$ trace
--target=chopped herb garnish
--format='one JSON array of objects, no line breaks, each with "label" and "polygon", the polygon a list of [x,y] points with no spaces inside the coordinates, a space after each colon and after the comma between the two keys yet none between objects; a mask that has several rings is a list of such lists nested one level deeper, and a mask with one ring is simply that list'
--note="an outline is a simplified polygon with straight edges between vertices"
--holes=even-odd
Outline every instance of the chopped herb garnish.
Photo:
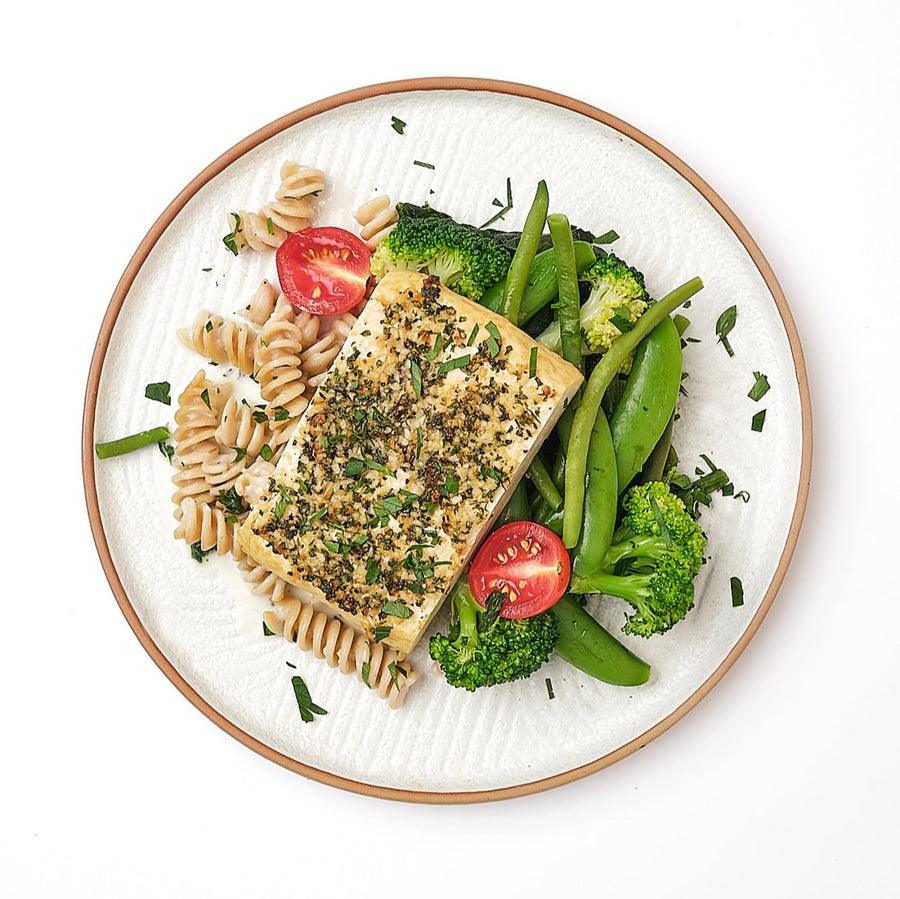
[{"label": "chopped herb garnish", "polygon": [[755,432],[762,432],[766,415],[766,409],[762,409],[753,416],[751,422],[751,429]]},{"label": "chopped herb garnish", "polygon": [[392,115],[391,118],[391,127],[399,134],[403,135],[406,123],[397,117]]},{"label": "chopped herb garnish", "polygon": [[739,607],[743,605],[744,601],[743,585],[739,577],[734,576],[730,578],[732,602],[732,607]]},{"label": "chopped herb garnish", "polygon": [[443,346],[443,335],[439,333],[431,350],[423,357],[428,361],[433,361],[440,352]]},{"label": "chopped herb garnish", "polygon": [[500,610],[507,597],[503,591],[495,590],[490,593],[486,598],[485,603],[485,610],[482,615],[482,627],[485,629],[492,627],[499,617]]},{"label": "chopped herb garnish", "polygon": [[175,449],[173,445],[161,439],[157,444],[160,451],[168,460],[171,463],[174,457],[174,453]]},{"label": "chopped herb garnish", "polygon": [[304,681],[298,674],[290,678],[302,720],[308,723],[313,721],[315,715],[324,715],[328,712],[319,706],[312,702],[308,688]]},{"label": "chopped herb garnish", "polygon": [[266,217],[266,225],[267,233],[271,235],[275,234],[275,229],[274,224],[271,217]]},{"label": "chopped herb garnish", "polygon": [[389,637],[392,631],[392,626],[380,625],[375,627],[373,632],[374,642],[378,643]]},{"label": "chopped herb garnish", "polygon": [[378,579],[381,572],[378,564],[374,558],[370,558],[367,562],[365,580],[367,585],[373,585]]},{"label": "chopped herb garnish", "polygon": [[275,636],[276,632],[270,629],[264,619],[262,623],[263,625],[263,636]]},{"label": "chopped herb garnish", "polygon": [[414,160],[413,163],[414,165],[428,169],[434,169],[435,167],[433,164],[419,160]]},{"label": "chopped herb garnish", "polygon": [[547,691],[549,700],[554,700],[554,693],[551,679],[548,676],[545,680],[545,684]]},{"label": "chopped herb garnish", "polygon": [[628,316],[620,312],[617,312],[609,318],[609,322],[613,325],[623,334],[631,331],[634,327],[634,322],[632,322]]},{"label": "chopped herb garnish", "polygon": [[724,311],[718,318],[716,324],[716,334],[718,339],[726,350],[729,356],[734,356],[734,352],[727,337],[736,325],[737,309],[734,305]]},{"label": "chopped herb garnish", "polygon": [[467,343],[468,346],[471,346],[474,342],[477,335],[479,331],[479,325],[476,323],[470,333]]},{"label": "chopped herb garnish", "polygon": [[196,562],[201,563],[206,559],[215,548],[215,546],[206,549],[202,549],[200,541],[196,541],[195,543],[191,544],[190,549],[191,556]]},{"label": "chopped herb garnish", "polygon": [[410,359],[409,362],[412,384],[414,393],[417,398],[421,398],[422,392],[422,371],[415,359]]},{"label": "chopped herb garnish", "polygon": [[408,606],[402,604],[395,601],[389,601],[383,604],[382,611],[385,615],[389,615],[403,619],[406,619],[410,617],[412,613]]},{"label": "chopped herb garnish", "polygon": [[455,369],[463,368],[470,364],[471,358],[469,354],[467,354],[462,356],[447,360],[439,365],[438,370],[439,375],[443,375]]},{"label": "chopped herb garnish", "polygon": [[538,350],[537,346],[533,346],[530,351],[529,372],[529,378],[534,379],[537,375],[537,368]]},{"label": "chopped herb garnish", "polygon": [[361,678],[366,685],[369,686],[370,667],[369,661],[364,661],[361,666]]},{"label": "chopped herb garnish", "polygon": [[201,399],[207,407],[207,408],[211,409],[211,402],[208,389],[205,388],[201,393],[200,396]]},{"label": "chopped herb garnish", "polygon": [[497,198],[493,198],[492,205],[496,207],[501,207],[499,211],[480,226],[481,228],[485,228],[492,224],[496,221],[501,218],[513,208],[513,201],[511,185],[511,180],[508,176],[506,180],[506,192],[507,198],[505,204]]},{"label": "chopped herb garnish", "polygon": [[362,472],[365,466],[365,464],[362,459],[354,458],[350,458],[345,465],[343,472],[343,476],[353,478],[358,477]]},{"label": "chopped herb garnish", "polygon": [[274,453],[271,447],[267,443],[260,449],[259,456],[265,461],[269,461],[273,458]]},{"label": "chopped herb garnish", "polygon": [[275,516],[277,520],[281,520],[287,508],[288,503],[284,497],[280,497],[275,506],[273,511]]},{"label": "chopped herb garnish", "polygon": [[753,401],[758,401],[767,393],[770,388],[766,375],[757,371],[752,374],[754,374],[755,382],[748,395]]},{"label": "chopped herb garnish", "polygon": [[239,251],[236,240],[237,236],[241,230],[241,217],[236,213],[231,213],[234,223],[234,227],[232,231],[223,238],[223,243],[235,256],[239,255]]},{"label": "chopped herb garnish", "polygon": [[147,384],[145,391],[145,397],[152,400],[168,405],[171,405],[170,387],[170,383],[166,381]]}]

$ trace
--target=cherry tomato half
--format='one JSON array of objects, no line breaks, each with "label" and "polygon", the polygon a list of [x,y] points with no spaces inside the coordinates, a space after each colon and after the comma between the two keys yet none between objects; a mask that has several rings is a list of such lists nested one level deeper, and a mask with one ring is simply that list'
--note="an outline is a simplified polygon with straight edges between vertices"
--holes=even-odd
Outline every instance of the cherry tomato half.
[{"label": "cherry tomato half", "polygon": [[349,311],[364,298],[370,274],[371,251],[361,239],[344,229],[333,227],[308,227],[287,237],[276,252],[276,266],[281,290],[294,308],[320,315],[337,314]]},{"label": "cherry tomato half", "polygon": [[527,521],[516,521],[504,525],[491,533],[478,550],[469,570],[469,586],[474,598],[484,606],[488,596],[498,590],[508,593],[499,614],[506,618],[524,618],[533,616],[547,609],[561,597],[568,587],[571,571],[570,557],[561,540],[554,532],[539,524]]}]

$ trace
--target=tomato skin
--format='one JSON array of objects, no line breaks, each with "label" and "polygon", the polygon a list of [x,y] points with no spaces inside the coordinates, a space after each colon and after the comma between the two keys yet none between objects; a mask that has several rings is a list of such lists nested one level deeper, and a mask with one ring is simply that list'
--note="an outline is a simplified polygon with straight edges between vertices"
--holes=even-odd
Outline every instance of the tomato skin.
[{"label": "tomato skin", "polygon": [[359,237],[344,229],[333,227],[309,227],[288,236],[276,252],[276,265],[280,287],[286,298],[295,309],[319,315],[339,314],[351,310],[365,298],[369,282],[371,251]]},{"label": "tomato skin", "polygon": [[474,597],[483,607],[490,593],[502,589],[509,595],[500,608],[500,616],[507,618],[525,618],[538,614],[553,605],[567,590],[571,573],[571,559],[561,540],[554,532],[539,524],[528,521],[515,521],[502,526],[491,533],[482,544],[474,558],[469,571],[469,586]]}]

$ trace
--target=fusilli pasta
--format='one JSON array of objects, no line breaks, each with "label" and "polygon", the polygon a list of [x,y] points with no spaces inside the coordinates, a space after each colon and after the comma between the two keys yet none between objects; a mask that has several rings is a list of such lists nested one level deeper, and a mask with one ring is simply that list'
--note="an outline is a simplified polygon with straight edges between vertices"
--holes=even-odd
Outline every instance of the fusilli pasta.
[{"label": "fusilli pasta", "polygon": [[284,163],[280,171],[281,183],[273,200],[256,211],[244,211],[229,214],[229,220],[232,230],[231,237],[238,252],[248,247],[258,251],[277,248],[283,243],[289,233],[294,233],[310,225],[315,215],[315,196],[325,188],[325,175],[318,169],[289,161]]},{"label": "fusilli pasta", "polygon": [[394,227],[398,220],[398,214],[395,206],[391,204],[390,198],[385,195],[379,195],[361,205],[354,214],[355,219],[361,227],[360,236],[369,248],[374,250]]},{"label": "fusilli pasta", "polygon": [[418,672],[412,669],[396,651],[375,643],[322,610],[318,610],[310,603],[286,593],[281,600],[273,603],[274,609],[264,614],[264,621],[269,630],[282,635],[344,673],[355,673],[393,708],[399,707],[404,700],[409,688],[418,676]]}]

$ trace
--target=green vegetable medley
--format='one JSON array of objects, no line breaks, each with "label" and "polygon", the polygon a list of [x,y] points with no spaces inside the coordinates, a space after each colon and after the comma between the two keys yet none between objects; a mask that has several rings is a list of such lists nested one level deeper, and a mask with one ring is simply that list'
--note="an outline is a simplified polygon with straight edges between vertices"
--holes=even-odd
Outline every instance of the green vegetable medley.
[{"label": "green vegetable medley", "polygon": [[694,603],[694,582],[703,562],[707,539],[697,519],[715,491],[734,493],[727,475],[710,463],[711,471],[694,481],[679,472],[672,442],[678,396],[682,393],[685,316],[675,313],[704,287],[696,276],[658,299],[650,297],[642,272],[609,250],[615,231],[597,237],[551,209],[547,184],[541,181],[520,232],[464,224],[429,206],[397,204],[398,223],[374,252],[372,269],[377,278],[396,268],[436,275],[446,286],[504,315],[584,373],[584,383],[512,496],[497,526],[513,521],[536,521],[560,537],[572,563],[567,592],[547,610],[531,617],[512,620],[475,601],[463,575],[450,595],[450,632],[433,635],[428,650],[452,686],[473,690],[531,676],[554,653],[583,671],[607,683],[634,687],[649,680],[651,668],[589,614],[583,602],[588,593],[620,598],[626,606],[623,633],[648,638],[666,633],[687,615]]}]

